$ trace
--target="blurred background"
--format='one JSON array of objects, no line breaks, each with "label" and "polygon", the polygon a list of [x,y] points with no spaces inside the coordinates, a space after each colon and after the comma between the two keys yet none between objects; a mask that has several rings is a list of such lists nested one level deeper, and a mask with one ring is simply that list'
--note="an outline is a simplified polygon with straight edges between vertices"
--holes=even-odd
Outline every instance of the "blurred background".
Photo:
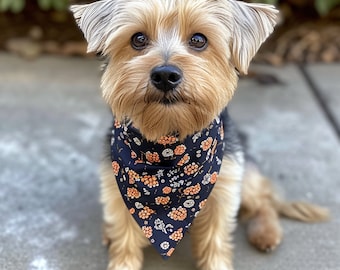
[{"label": "blurred background", "polygon": [[[288,62],[334,62],[340,60],[340,0],[252,0],[252,2],[263,2],[276,5],[281,11],[280,23],[275,32],[262,48],[255,61],[279,65]],[[61,0],[0,0],[0,49],[20,55],[28,59],[33,59],[42,54],[71,55],[85,56],[86,47],[81,34],[68,11],[68,4],[95,2],[93,1]]]}]

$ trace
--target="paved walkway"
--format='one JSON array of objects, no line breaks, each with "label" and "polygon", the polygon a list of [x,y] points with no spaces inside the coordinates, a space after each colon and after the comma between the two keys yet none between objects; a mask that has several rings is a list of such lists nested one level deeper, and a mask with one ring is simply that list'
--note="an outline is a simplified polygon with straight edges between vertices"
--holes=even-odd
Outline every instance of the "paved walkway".
[{"label": "paved walkway", "polygon": [[[101,140],[110,122],[110,113],[101,100],[99,88],[99,63],[93,60],[43,57],[34,62],[26,62],[15,57],[2,54],[0,58],[0,242],[0,270],[105,270],[107,261],[106,249],[101,246],[101,208],[98,202],[98,181],[97,168],[102,146]],[[232,115],[237,121],[241,130],[249,135],[249,150],[261,164],[266,173],[289,199],[301,199],[324,205],[331,209],[333,217],[330,222],[321,224],[304,224],[289,220],[282,220],[285,233],[284,241],[278,250],[271,254],[262,254],[253,249],[246,241],[244,227],[240,225],[235,234],[235,270],[340,270],[340,156],[339,137],[340,115],[340,65],[315,65],[302,68],[292,65],[281,68],[254,66],[253,71],[270,73],[278,77],[282,84],[264,86],[251,79],[242,79],[237,94],[231,105]],[[172,259],[164,263],[151,248],[146,251],[145,270],[165,269],[195,270],[190,256],[188,239],[184,239]]]}]

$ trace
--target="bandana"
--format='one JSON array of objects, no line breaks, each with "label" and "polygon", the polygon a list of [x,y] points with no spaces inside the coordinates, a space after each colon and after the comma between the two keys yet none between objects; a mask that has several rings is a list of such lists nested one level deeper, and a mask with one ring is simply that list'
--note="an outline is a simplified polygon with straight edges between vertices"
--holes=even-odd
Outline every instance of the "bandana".
[{"label": "bandana", "polygon": [[131,123],[125,124],[115,121],[112,129],[111,142],[111,154],[113,171],[122,196],[128,209],[146,236],[163,258],[169,258],[187,230],[204,205],[217,179],[223,156],[223,124],[220,118],[216,118],[207,128],[180,142],[176,136],[163,136],[156,142],[147,141]]}]

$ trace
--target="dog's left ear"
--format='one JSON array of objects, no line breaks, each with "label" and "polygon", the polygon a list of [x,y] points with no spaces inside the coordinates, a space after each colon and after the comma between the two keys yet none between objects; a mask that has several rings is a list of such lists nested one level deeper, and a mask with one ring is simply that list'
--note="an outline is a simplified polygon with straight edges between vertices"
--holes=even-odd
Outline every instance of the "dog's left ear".
[{"label": "dog's left ear", "polygon": [[231,50],[231,60],[240,73],[247,74],[248,69],[250,62],[257,52],[261,45],[272,32],[276,23],[276,21],[278,10],[273,6],[265,4],[251,4],[239,1],[228,0],[232,10],[231,11],[233,18],[233,22]]},{"label": "dog's left ear", "polygon": [[114,17],[118,14],[121,7],[119,0],[101,0],[90,4],[76,5],[72,5],[70,8],[79,27],[82,31],[88,43],[88,52],[99,52],[103,51],[105,46],[105,42],[108,36],[114,29],[108,29],[108,27],[112,21]]}]

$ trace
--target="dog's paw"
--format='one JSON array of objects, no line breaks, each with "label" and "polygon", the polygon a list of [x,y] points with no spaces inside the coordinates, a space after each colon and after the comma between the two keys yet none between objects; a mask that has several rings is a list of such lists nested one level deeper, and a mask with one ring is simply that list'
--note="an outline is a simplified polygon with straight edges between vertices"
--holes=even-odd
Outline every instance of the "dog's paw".
[{"label": "dog's paw", "polygon": [[133,261],[117,262],[117,260],[111,260],[109,264],[107,270],[141,270],[141,264],[139,263],[134,263]]},{"label": "dog's paw", "polygon": [[224,252],[220,250],[211,253],[208,251],[203,254],[200,258],[197,258],[197,268],[201,270],[232,270],[234,269],[232,263],[232,257],[230,251],[226,250]]},{"label": "dog's paw", "polygon": [[140,270],[142,269],[143,259],[143,253],[141,252],[130,252],[122,246],[121,244],[119,248],[118,248],[111,243],[111,244],[109,248],[109,263],[107,269],[108,270]]},{"label": "dog's paw", "polygon": [[264,233],[258,232],[249,236],[249,242],[261,251],[268,252],[270,252],[276,249],[276,247],[280,244],[282,239],[278,235],[271,233]]},{"label": "dog's paw", "polygon": [[220,261],[219,262],[211,264],[203,265],[198,266],[198,269],[203,270],[233,270],[233,268],[229,263],[228,265],[223,263],[224,262]]},{"label": "dog's paw", "polygon": [[265,252],[269,252],[274,250],[282,241],[282,231],[280,226],[276,220],[271,221],[267,220],[265,222],[261,219],[254,219],[249,223],[248,232],[248,241],[258,249]]}]

